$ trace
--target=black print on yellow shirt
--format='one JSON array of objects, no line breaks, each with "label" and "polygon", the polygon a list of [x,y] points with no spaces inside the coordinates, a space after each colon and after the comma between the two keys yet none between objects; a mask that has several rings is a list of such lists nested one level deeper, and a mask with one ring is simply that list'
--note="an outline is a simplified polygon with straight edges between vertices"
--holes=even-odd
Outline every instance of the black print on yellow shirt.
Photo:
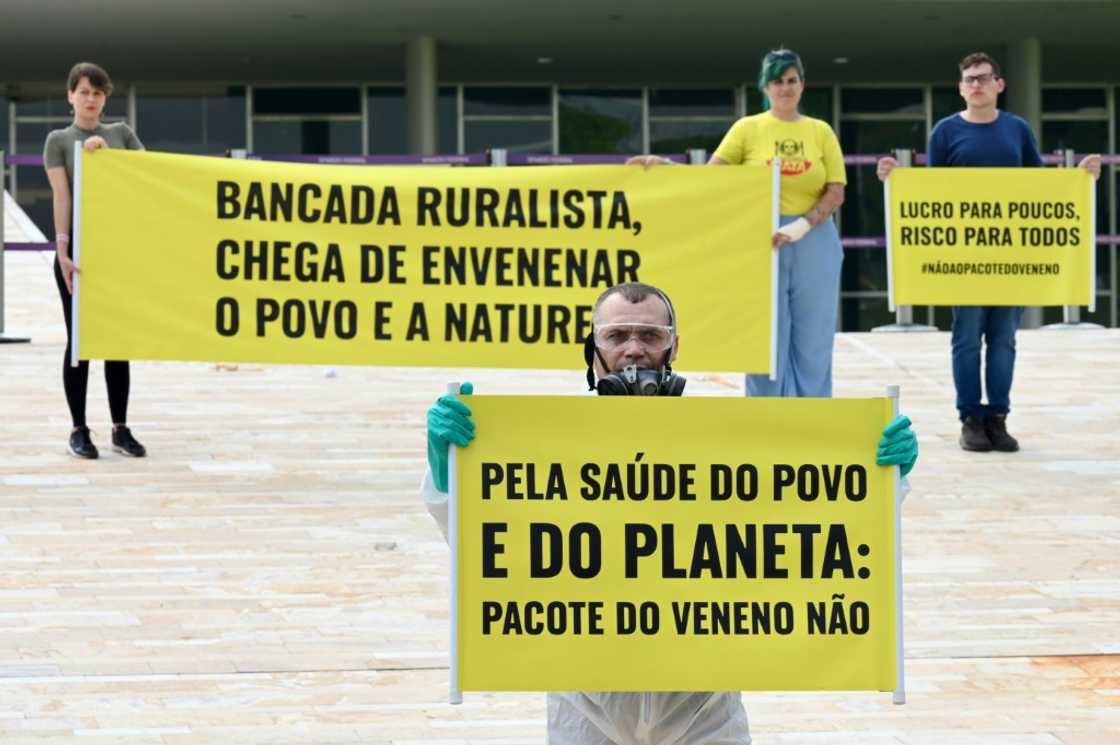
[{"label": "black print on yellow shirt", "polygon": [[[808,171],[813,163],[805,158],[804,143],[793,139],[786,139],[774,142],[774,156],[782,159],[782,175],[799,175]],[[772,158],[765,163],[769,166],[774,162]]]}]

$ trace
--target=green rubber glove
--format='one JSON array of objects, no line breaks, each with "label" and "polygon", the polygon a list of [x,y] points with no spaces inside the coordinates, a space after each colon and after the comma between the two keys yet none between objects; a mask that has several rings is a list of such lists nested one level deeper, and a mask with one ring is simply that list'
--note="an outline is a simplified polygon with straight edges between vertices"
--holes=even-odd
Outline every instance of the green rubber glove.
[{"label": "green rubber glove", "polygon": [[[427,413],[428,462],[435,486],[441,492],[448,492],[448,470],[449,444],[453,443],[460,447],[466,447],[475,436],[475,424],[471,419],[471,409],[454,395],[446,394],[438,399]],[[473,394],[473,383],[465,382],[460,387],[460,395],[466,396]]]},{"label": "green rubber glove", "polygon": [[901,469],[901,474],[904,478],[913,468],[918,458],[918,445],[916,437],[911,427],[911,420],[905,416],[897,416],[883,431],[883,437],[878,444],[876,459],[878,465],[899,465]]}]

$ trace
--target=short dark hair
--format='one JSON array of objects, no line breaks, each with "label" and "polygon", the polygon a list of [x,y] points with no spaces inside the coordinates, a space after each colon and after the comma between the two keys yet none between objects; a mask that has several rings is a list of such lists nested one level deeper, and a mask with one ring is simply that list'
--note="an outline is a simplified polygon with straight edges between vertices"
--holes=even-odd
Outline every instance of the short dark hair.
[{"label": "short dark hair", "polygon": [[613,295],[622,295],[629,303],[636,304],[644,301],[647,297],[656,296],[664,301],[668,313],[670,324],[673,328],[675,334],[677,326],[675,312],[671,302],[666,294],[658,288],[651,285],[639,282],[629,282],[613,286],[601,293],[594,305],[592,319],[597,318],[600,307],[607,298]]},{"label": "short dark hair", "polygon": [[962,73],[966,69],[975,65],[986,63],[991,66],[995,78],[1002,78],[1000,67],[994,58],[984,52],[974,52],[964,57],[958,65],[959,69]]},{"label": "short dark hair", "polygon": [[79,62],[72,67],[69,73],[67,81],[67,88],[70,93],[75,91],[83,77],[88,79],[92,87],[103,92],[107,96],[113,92],[113,84],[107,72],[97,64],[90,62]]}]

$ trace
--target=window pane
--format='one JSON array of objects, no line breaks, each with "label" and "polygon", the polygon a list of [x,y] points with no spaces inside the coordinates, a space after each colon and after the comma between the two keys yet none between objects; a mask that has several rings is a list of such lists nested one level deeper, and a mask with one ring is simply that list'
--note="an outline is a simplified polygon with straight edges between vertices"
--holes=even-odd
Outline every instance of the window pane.
[{"label": "window pane", "polygon": [[1085,89],[1061,87],[1063,88],[1042,88],[1042,113],[1072,113],[1096,115],[1104,118],[1108,117],[1106,91],[1102,88]]},{"label": "window pane", "polygon": [[1097,253],[1096,258],[1096,289],[1101,292],[1106,292],[1110,290],[1111,276],[1111,266],[1112,250],[1111,246],[1103,245],[1096,246]]},{"label": "window pane", "polygon": [[345,155],[361,155],[361,122],[346,122],[319,120],[298,121],[258,121],[254,123],[254,152],[266,154]]},{"label": "window pane", "polygon": [[242,85],[228,88],[224,96],[207,96],[206,101],[206,143],[211,152],[217,152],[224,142],[227,148],[246,148],[246,120],[245,89]]},{"label": "window pane", "polygon": [[933,87],[932,92],[932,116],[934,124],[944,118],[962,111],[965,105],[956,87]]},{"label": "window pane", "polygon": [[673,116],[733,116],[735,112],[735,98],[733,88],[722,88],[718,89],[662,89],[650,91],[650,117]]},{"label": "window pane", "polygon": [[369,122],[369,153],[374,154],[408,154],[408,118],[405,88],[370,88],[368,92]]},{"label": "window pane", "polygon": [[53,225],[53,194],[43,168],[39,166],[23,166],[15,168],[17,175],[17,190],[16,201],[49,240],[55,233]]},{"label": "window pane", "polygon": [[[925,123],[921,121],[844,121],[841,126],[840,137],[842,149],[845,155],[868,154],[884,154],[895,148],[925,149]],[[883,236],[883,190],[873,165],[849,167],[847,173],[849,180],[842,212],[842,228],[845,236]]]},{"label": "window pane", "polygon": [[464,91],[465,116],[479,115],[498,116],[551,116],[551,89],[542,87],[467,87]]},{"label": "window pane", "polygon": [[458,120],[459,114],[458,109],[457,88],[448,86],[440,88],[438,106],[439,118],[438,149],[441,154],[458,154]]},{"label": "window pane", "polygon": [[341,87],[298,87],[264,88],[253,89],[253,109],[255,114],[361,114],[360,89]]},{"label": "window pane", "polygon": [[886,297],[882,298],[842,298],[841,303],[841,327],[843,331],[867,331],[877,326],[894,323],[894,315],[889,312]]},{"label": "window pane", "polygon": [[11,150],[9,139],[9,100],[5,97],[0,95],[0,149],[7,153]]},{"label": "window pane", "polygon": [[651,136],[650,151],[654,153],[669,154],[680,154],[691,148],[702,148],[711,154],[717,147],[733,122],[730,118],[723,122],[654,122],[650,124]]},{"label": "window pane", "polygon": [[[368,91],[369,129],[368,140],[370,154],[407,154],[409,150],[407,98],[404,87],[370,87]],[[437,149],[440,154],[457,154],[457,93],[455,87],[445,86],[439,89],[437,104]]]},{"label": "window pane", "polygon": [[884,250],[872,248],[845,249],[844,259],[842,267],[841,290],[846,292],[855,291],[887,291],[886,255]]},{"label": "window pane", "polygon": [[58,123],[18,123],[16,129],[16,141],[15,152],[21,154],[42,154],[47,135],[52,130],[67,127],[68,123],[60,122]]},{"label": "window pane", "polygon": [[[1042,140],[1041,147],[1044,153],[1069,148],[1079,154],[1108,152],[1108,121],[1043,121],[1042,126]],[[1108,234],[1109,216],[1108,209],[1111,186],[1108,179],[1102,177],[1097,184],[1097,230],[1099,234]],[[1105,169],[1102,174],[1107,173]]]},{"label": "window pane", "polygon": [[147,149],[194,154],[221,154],[232,148],[243,148],[245,144],[245,106],[243,89],[237,89],[230,95],[205,95],[145,94],[137,96],[137,132]]},{"label": "window pane", "polygon": [[803,93],[800,106],[801,112],[808,116],[823,120],[831,125],[833,118],[832,87],[807,87]]},{"label": "window pane", "polygon": [[540,154],[548,154],[552,152],[552,128],[550,123],[533,121],[466,121],[465,126],[465,153],[477,153],[493,148],[504,148],[512,152]]},{"label": "window pane", "polygon": [[577,91],[561,91],[559,105],[559,152],[569,154],[615,154],[636,153],[641,151],[641,96],[638,90],[625,91],[581,90]]},{"label": "window pane", "polygon": [[748,115],[757,114],[763,112],[762,99],[762,95],[755,85],[748,83],[746,86],[746,110]]},{"label": "window pane", "polygon": [[[1090,313],[1087,306],[1082,306],[1080,310],[1080,322],[1097,323],[1106,327],[1110,327],[1110,298],[1106,295],[1098,294],[1096,298],[1096,308],[1094,312]],[[1064,309],[1059,306],[1047,306],[1042,308],[1042,325],[1064,323]]]},{"label": "window pane", "polygon": [[923,90],[919,88],[841,88],[841,114],[862,113],[872,113],[897,114],[901,113],[924,114]]}]

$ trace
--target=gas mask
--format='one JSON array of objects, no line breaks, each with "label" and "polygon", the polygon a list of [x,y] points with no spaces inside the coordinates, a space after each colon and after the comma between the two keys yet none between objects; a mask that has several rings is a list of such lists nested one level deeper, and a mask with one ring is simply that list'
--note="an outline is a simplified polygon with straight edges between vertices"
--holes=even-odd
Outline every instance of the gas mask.
[{"label": "gas mask", "polygon": [[611,373],[597,380],[594,369],[594,358],[598,358],[604,369],[609,369],[596,344],[593,334],[585,340],[585,360],[588,366],[586,374],[589,390],[597,391],[598,395],[681,396],[687,382],[685,378],[673,372],[669,363],[672,348],[666,350],[661,365],[657,368],[639,368],[634,365],[627,366],[620,371]]}]

